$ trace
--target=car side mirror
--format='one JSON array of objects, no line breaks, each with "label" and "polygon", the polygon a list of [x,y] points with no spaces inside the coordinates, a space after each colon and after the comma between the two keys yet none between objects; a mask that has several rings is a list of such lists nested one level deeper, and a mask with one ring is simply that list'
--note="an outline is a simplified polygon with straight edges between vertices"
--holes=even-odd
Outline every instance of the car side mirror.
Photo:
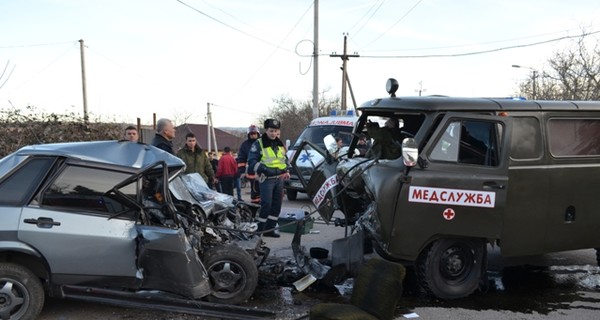
[{"label": "car side mirror", "polygon": [[285,144],[286,151],[287,150],[289,150],[289,148],[291,144],[291,143],[290,139],[286,139]]},{"label": "car side mirror", "polygon": [[413,167],[417,164],[418,158],[418,146],[416,142],[413,138],[405,138],[402,143],[402,154],[404,165],[407,167]]}]

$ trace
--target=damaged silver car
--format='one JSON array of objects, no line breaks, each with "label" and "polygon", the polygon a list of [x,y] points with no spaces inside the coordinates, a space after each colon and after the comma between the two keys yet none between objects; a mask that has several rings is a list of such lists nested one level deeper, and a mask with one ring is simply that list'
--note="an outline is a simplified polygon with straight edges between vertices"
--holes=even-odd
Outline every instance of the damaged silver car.
[{"label": "damaged silver car", "polygon": [[258,279],[258,267],[270,252],[260,237],[253,234],[257,224],[252,222],[257,209],[209,189],[198,174],[180,176],[185,165],[180,159],[149,145],[127,142],[103,141],[26,146],[0,160],[0,237],[0,319],[33,319],[42,309],[45,295],[133,306],[158,305],[179,305],[183,308],[191,301],[200,314],[233,317],[226,310],[243,314],[240,318],[252,318],[253,312],[233,306],[247,300],[254,292]]}]

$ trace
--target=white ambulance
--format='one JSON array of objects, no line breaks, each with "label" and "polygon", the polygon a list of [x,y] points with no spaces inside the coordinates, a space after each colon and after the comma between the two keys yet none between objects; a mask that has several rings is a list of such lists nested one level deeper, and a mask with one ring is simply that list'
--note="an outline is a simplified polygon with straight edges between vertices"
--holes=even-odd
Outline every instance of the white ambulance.
[{"label": "white ambulance", "polygon": [[[291,162],[302,141],[306,140],[317,146],[325,149],[323,138],[328,135],[342,138],[343,146],[347,148],[352,140],[352,132],[358,118],[352,110],[336,110],[331,112],[331,116],[313,119],[296,140],[288,149],[287,156]],[[324,160],[321,154],[310,150],[302,150],[302,154],[296,159],[296,165],[304,178],[307,182],[312,174],[314,168]],[[298,173],[292,169],[290,179],[285,181],[284,189],[285,188],[288,200],[292,201],[296,200],[298,192],[307,193],[301,182]]]}]

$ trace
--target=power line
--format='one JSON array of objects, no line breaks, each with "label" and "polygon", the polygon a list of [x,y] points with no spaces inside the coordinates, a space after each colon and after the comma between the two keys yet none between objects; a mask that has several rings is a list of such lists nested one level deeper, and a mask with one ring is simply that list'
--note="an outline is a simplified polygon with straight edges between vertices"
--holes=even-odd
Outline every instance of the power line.
[{"label": "power line", "polygon": [[393,24],[385,31],[369,43],[361,48],[361,49],[368,46],[372,44],[378,40],[384,35],[388,32],[393,28],[409,14],[424,0],[419,0],[403,15]]},{"label": "power line", "polygon": [[180,0],[176,0],[176,1],[189,8],[201,14],[210,19],[227,27],[243,34],[256,40],[260,41],[264,43],[289,52],[293,51],[285,48],[282,48],[278,45],[253,35],[240,29],[230,25],[218,19],[213,17],[198,9]]},{"label": "power line", "polygon": [[65,42],[68,43],[72,43],[72,46],[71,46],[57,57],[37,72],[19,85],[14,88],[13,90],[17,90],[18,89],[24,85],[43,72],[60,59],[68,53],[74,47],[79,43],[76,41],[74,42]]},{"label": "power line", "polygon": [[109,62],[125,70],[126,70],[132,74],[153,84],[160,87],[161,85],[156,82],[149,77],[136,72],[133,70],[113,60],[102,54],[93,48],[87,45],[85,46],[90,52],[94,53]]},{"label": "power line", "polygon": [[361,55],[361,57],[372,58],[429,58],[452,57],[457,57],[475,55],[483,54],[513,49],[535,46],[570,39],[597,34],[600,33],[600,31],[592,31],[594,32],[584,33],[573,36],[565,36],[548,40],[525,44],[509,46],[504,47],[485,50],[468,52],[451,54],[441,54],[419,55],[390,55],[386,56],[382,55],[381,56],[373,55]]},{"label": "power line", "polygon": [[64,42],[47,43],[37,44],[28,44],[24,45],[4,46],[0,46],[0,49],[19,48],[30,47],[47,46],[60,45],[69,43],[73,43],[73,41],[66,41]]},{"label": "power line", "polygon": [[255,29],[255,31],[260,31],[255,28],[247,23],[239,19],[233,15],[222,9],[211,4],[207,1],[206,0],[202,0],[206,5],[221,12],[226,15],[232,18],[236,21],[244,25],[253,29]]},{"label": "power line", "polygon": [[[568,29],[564,30],[546,33],[507,39],[489,41],[485,42],[481,42],[469,44],[464,44],[445,46],[432,47],[412,48],[402,49],[402,51],[414,51],[433,50],[448,49],[465,47],[469,47],[485,45],[523,40],[542,37],[559,34],[563,34],[566,32],[570,32],[576,29]],[[384,50],[364,50],[364,52],[380,52],[401,51],[399,50],[392,50],[386,49]],[[580,28],[576,30],[581,30]]]},{"label": "power line", "polygon": [[[11,70],[6,77],[5,81],[0,84],[0,89],[7,83],[11,76],[16,66],[14,64]],[[10,62],[10,59],[6,64],[3,71],[2,70],[2,74],[0,74],[0,80],[4,77],[7,70],[9,66]]]},{"label": "power line", "polygon": [[281,40],[279,44],[271,53],[267,58],[257,69],[248,79],[237,91],[235,95],[241,91],[258,73],[267,63],[273,56],[280,47],[281,44],[290,36],[293,31],[299,24],[301,22],[312,7],[313,3],[312,2],[300,18],[296,23],[290,30],[285,37]]},{"label": "power line", "polygon": [[386,0],[377,0],[361,18],[349,29],[349,32],[362,20],[368,15],[371,10],[373,10],[379,1],[380,1],[379,5],[367,19],[354,34],[351,38],[351,40],[357,35],[372,18],[375,14],[381,7],[385,1]]}]

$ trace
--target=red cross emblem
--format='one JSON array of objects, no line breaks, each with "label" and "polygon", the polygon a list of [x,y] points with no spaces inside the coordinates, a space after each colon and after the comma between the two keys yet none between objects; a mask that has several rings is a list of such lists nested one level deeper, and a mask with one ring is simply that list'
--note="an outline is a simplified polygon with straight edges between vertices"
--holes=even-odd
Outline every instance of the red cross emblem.
[{"label": "red cross emblem", "polygon": [[443,217],[447,220],[452,220],[455,216],[455,211],[453,209],[449,208],[448,208],[443,211]]}]

